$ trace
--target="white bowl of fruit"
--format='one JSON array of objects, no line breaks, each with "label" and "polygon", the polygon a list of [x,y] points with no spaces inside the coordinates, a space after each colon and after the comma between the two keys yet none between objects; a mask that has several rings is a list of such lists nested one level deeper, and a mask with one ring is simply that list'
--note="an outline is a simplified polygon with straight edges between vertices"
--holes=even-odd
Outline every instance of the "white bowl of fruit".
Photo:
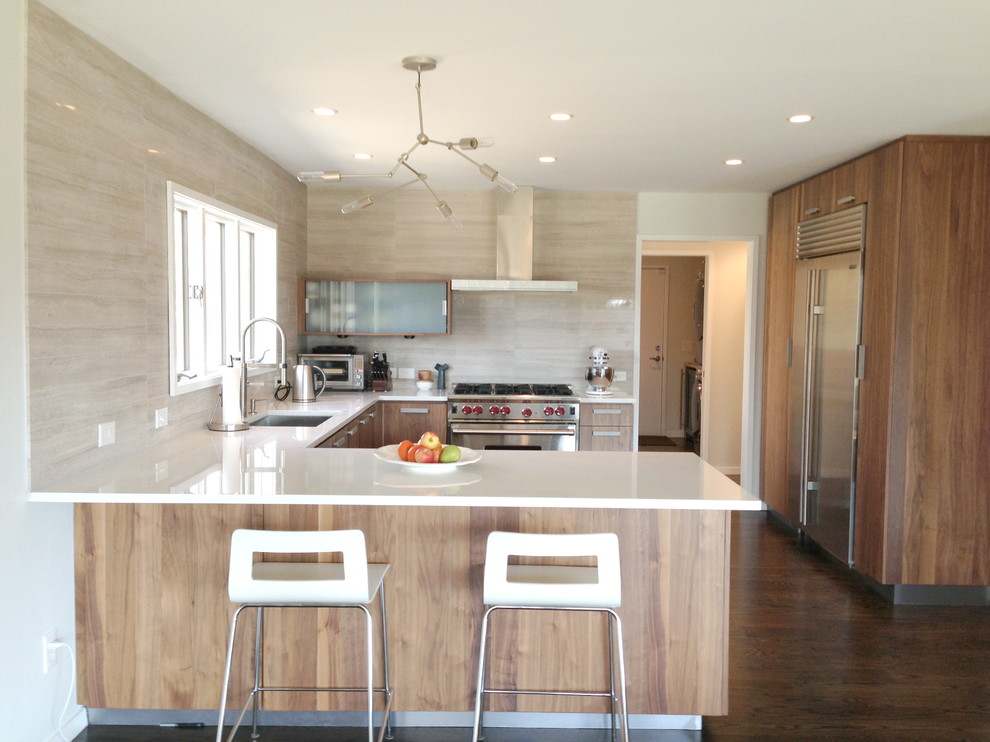
[{"label": "white bowl of fruit", "polygon": [[427,473],[437,473],[450,471],[459,466],[474,463],[482,458],[480,452],[464,447],[443,444],[439,436],[433,432],[424,432],[416,443],[407,439],[397,444],[384,446],[375,450],[375,456],[381,460],[401,465],[412,471]]}]

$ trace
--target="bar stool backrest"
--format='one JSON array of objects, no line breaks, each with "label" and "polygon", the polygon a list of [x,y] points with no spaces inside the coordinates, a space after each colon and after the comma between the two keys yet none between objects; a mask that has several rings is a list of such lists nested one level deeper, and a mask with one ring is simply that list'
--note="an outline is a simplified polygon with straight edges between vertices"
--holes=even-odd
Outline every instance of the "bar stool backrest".
[{"label": "bar stool backrest", "polygon": [[[276,531],[237,529],[232,535],[228,587],[229,600],[236,603],[341,605],[370,603],[378,583],[370,585],[365,537],[361,530],[312,531]],[[309,554],[342,553],[343,563],[297,562],[255,562],[256,553]]]},{"label": "bar stool backrest", "polygon": [[[488,536],[484,577],[484,603],[488,605],[597,608],[618,608],[621,603],[621,585],[618,537],[613,533],[579,534],[532,534],[495,531]],[[509,560],[512,555],[534,557],[597,557],[597,567],[510,565]]]}]

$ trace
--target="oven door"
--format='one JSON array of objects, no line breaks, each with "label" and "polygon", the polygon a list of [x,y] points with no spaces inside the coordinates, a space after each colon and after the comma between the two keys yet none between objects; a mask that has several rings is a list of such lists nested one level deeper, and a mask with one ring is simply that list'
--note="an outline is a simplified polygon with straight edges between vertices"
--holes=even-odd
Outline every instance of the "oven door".
[{"label": "oven door", "polygon": [[478,423],[450,422],[448,432],[449,443],[477,450],[573,451],[577,451],[577,425],[562,423],[557,425],[518,423]]}]

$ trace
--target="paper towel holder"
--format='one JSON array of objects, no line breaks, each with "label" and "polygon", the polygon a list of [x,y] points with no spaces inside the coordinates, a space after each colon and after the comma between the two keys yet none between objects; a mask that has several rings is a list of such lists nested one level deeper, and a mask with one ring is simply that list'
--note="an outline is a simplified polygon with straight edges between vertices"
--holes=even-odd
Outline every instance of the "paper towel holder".
[{"label": "paper towel holder", "polygon": [[[243,421],[243,416],[240,421],[231,423],[215,422],[217,410],[221,408],[223,397],[223,384],[221,383],[219,388],[218,397],[207,425],[209,430],[219,432],[236,432],[250,429],[250,426]],[[230,366],[233,367],[235,362],[235,357],[231,355]],[[240,410],[240,398],[236,402]]]}]

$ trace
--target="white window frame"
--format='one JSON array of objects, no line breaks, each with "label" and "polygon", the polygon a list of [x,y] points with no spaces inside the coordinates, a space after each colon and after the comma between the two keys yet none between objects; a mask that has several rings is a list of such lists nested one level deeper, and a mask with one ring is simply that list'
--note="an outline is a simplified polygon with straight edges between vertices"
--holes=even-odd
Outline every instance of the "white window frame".
[{"label": "white window frame", "polygon": [[[172,397],[220,384],[220,370],[232,354],[239,357],[241,330],[249,320],[259,316],[275,317],[277,305],[277,225],[176,183],[167,181],[167,210],[169,326],[169,390]],[[251,331],[248,354],[253,357],[253,347],[276,349],[274,329],[264,323]],[[195,274],[196,286],[190,285],[189,272]],[[200,303],[195,312],[189,309],[193,300]],[[190,248],[198,255],[196,261],[189,258]],[[194,374],[193,378],[180,377],[181,373]],[[233,236],[237,244],[227,241]],[[238,284],[232,292],[231,283]]]}]

